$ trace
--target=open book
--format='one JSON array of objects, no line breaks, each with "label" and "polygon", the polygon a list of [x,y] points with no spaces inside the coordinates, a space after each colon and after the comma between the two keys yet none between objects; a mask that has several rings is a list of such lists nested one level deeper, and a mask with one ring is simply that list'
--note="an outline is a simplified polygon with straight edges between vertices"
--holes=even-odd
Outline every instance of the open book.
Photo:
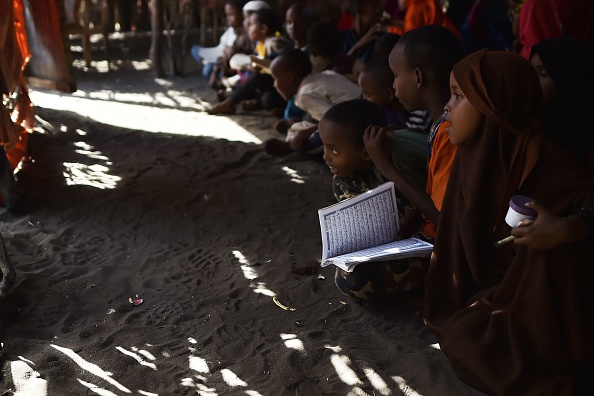
[{"label": "open book", "polygon": [[396,240],[400,225],[398,215],[394,186],[393,182],[387,182],[374,189],[336,204],[318,210],[322,238],[323,252],[321,265],[326,266],[332,264],[350,273],[356,265],[362,262],[392,259],[402,259],[412,257],[429,257],[434,245],[416,238]]}]

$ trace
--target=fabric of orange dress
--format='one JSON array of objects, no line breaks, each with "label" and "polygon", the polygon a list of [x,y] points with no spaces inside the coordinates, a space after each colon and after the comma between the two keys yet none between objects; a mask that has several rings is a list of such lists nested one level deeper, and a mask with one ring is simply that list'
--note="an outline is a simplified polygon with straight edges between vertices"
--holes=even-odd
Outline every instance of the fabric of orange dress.
[{"label": "fabric of orange dress", "polygon": [[388,32],[401,35],[410,30],[420,27],[430,25],[437,25],[442,26],[453,32],[456,36],[460,36],[458,29],[448,16],[443,13],[440,6],[436,0],[406,0],[406,9],[404,19],[404,26],[392,26],[388,27]]}]

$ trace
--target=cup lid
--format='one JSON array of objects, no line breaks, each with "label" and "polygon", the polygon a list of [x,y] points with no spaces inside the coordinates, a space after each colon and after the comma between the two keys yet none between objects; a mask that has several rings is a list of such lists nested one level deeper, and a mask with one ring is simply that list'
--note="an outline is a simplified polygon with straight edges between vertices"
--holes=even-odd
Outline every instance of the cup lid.
[{"label": "cup lid", "polygon": [[529,197],[521,195],[516,195],[511,197],[509,205],[513,210],[523,215],[532,217],[536,217],[536,210],[527,207],[524,205],[534,200]]}]

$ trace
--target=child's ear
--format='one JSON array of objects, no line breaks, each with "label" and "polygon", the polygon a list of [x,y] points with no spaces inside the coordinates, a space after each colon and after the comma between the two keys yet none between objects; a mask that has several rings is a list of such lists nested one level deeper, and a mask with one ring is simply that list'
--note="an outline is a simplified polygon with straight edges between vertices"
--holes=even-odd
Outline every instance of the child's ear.
[{"label": "child's ear", "polygon": [[416,84],[418,90],[422,85],[423,83],[423,75],[422,71],[418,68],[416,68],[415,70]]}]

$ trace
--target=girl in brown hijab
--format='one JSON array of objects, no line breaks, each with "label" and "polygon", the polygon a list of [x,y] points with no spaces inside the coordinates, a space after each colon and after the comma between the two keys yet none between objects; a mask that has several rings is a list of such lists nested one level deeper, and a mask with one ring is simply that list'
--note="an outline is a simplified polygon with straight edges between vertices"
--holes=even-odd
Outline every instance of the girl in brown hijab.
[{"label": "girl in brown hijab", "polygon": [[446,117],[452,124],[448,132],[451,141],[459,147],[447,188],[439,221],[436,240],[427,280],[424,317],[427,325],[436,335],[456,374],[464,381],[483,392],[496,395],[556,395],[593,394],[591,380],[594,369],[594,255],[592,244],[585,240],[561,245],[548,250],[538,251],[511,243],[498,247],[493,243],[511,234],[504,220],[510,198],[517,194],[530,196],[557,216],[570,215],[593,197],[594,185],[580,164],[576,162],[563,150],[542,136],[539,125],[542,102],[541,88],[536,73],[528,61],[513,53],[480,51],[468,56],[454,66],[450,79],[452,95],[445,107]]}]

